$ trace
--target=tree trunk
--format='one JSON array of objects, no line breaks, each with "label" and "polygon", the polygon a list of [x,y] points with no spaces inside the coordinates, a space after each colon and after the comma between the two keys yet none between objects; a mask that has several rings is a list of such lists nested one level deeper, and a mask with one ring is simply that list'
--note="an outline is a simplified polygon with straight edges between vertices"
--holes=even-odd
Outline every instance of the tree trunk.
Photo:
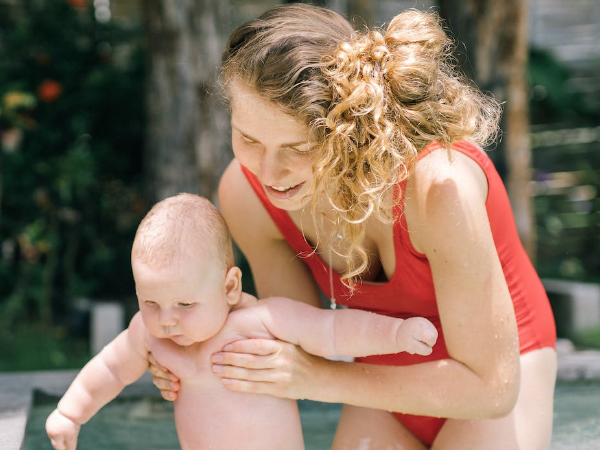
[{"label": "tree trunk", "polygon": [[147,178],[148,199],[153,202],[181,192],[198,193],[214,201],[219,177],[232,156],[228,144],[229,125],[226,112],[220,101],[220,94],[216,83],[221,53],[224,47],[227,1],[195,0],[146,0],[141,2],[144,18],[147,46],[147,131],[145,149],[145,174]]},{"label": "tree trunk", "polygon": [[440,0],[441,16],[445,18],[459,44],[458,49],[460,53],[466,52],[466,58],[460,58],[465,74],[475,80],[482,89],[492,92],[498,100],[504,104],[504,112],[502,121],[503,137],[497,149],[490,153],[506,183],[519,233],[524,246],[532,260],[535,255],[535,226],[531,185],[531,151],[529,137],[528,89],[526,75],[526,69],[528,54],[528,0]]}]

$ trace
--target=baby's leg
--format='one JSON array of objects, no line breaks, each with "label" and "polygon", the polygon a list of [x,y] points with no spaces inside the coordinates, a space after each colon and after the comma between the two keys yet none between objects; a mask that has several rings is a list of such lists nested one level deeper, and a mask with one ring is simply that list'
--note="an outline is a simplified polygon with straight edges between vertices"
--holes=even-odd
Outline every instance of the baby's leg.
[{"label": "baby's leg", "polygon": [[427,448],[416,438],[390,413],[385,411],[345,405],[342,412],[334,441],[331,450],[426,450]]},{"label": "baby's leg", "polygon": [[497,419],[475,420],[447,420],[440,432],[431,450],[446,450],[450,449],[473,450],[547,450],[550,446],[552,430],[554,389],[556,374],[556,352],[552,349],[547,348],[531,352],[521,356],[521,384],[519,397],[513,411],[507,416]]}]

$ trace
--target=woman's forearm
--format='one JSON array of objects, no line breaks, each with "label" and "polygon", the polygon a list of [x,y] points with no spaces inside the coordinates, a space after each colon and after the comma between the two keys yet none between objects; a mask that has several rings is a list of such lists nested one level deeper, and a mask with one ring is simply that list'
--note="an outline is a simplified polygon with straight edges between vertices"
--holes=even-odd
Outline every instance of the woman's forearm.
[{"label": "woman's forearm", "polygon": [[306,398],[317,401],[347,404],[402,413],[462,419],[474,419],[500,417],[508,413],[514,405],[518,392],[518,375],[508,380],[485,380],[461,363],[451,359],[446,359],[409,366],[386,366],[323,360],[319,362],[314,374],[316,380]]}]

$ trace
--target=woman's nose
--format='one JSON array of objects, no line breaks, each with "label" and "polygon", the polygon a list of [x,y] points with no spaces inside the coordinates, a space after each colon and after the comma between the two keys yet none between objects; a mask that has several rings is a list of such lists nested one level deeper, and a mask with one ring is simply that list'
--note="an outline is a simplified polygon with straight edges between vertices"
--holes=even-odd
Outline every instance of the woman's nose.
[{"label": "woman's nose", "polygon": [[285,171],[284,162],[280,154],[277,150],[265,150],[261,156],[259,171],[259,178],[264,184],[271,185],[276,185],[282,178],[282,173]]}]

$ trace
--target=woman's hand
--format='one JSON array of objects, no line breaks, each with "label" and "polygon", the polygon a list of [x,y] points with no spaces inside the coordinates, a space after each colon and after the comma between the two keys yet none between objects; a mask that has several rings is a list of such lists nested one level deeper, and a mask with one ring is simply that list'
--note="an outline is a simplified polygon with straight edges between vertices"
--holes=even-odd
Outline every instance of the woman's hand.
[{"label": "woman's hand", "polygon": [[150,365],[148,369],[152,375],[154,385],[160,390],[162,397],[166,400],[173,401],[177,399],[180,388],[179,378],[173,374],[166,368],[158,364],[152,353],[149,353],[148,357]]},{"label": "woman's hand", "polygon": [[315,368],[323,359],[306,353],[299,347],[283,341],[264,339],[246,339],[233,342],[212,356],[213,373],[221,377],[225,387],[234,391],[265,394],[277,397],[293,399],[308,398],[314,383]]}]

